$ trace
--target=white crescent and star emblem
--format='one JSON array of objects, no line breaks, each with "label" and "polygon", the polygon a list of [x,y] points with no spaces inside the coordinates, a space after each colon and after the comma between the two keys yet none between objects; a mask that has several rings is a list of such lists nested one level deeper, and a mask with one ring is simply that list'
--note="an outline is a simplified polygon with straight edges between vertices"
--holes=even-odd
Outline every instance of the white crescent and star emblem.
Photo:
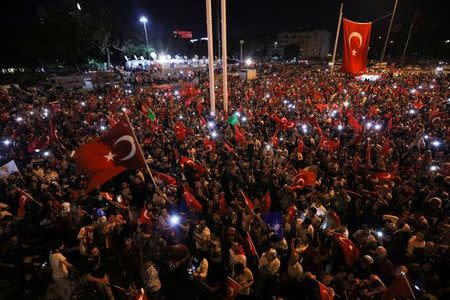
[{"label": "white crescent and star emblem", "polygon": [[[362,35],[358,32],[351,32],[348,38],[348,43],[351,48],[351,39],[354,37],[358,38],[359,42],[358,49],[361,47],[363,40]],[[357,51],[356,49],[352,49],[352,55],[355,56],[357,55]]]},{"label": "white crescent and star emblem", "polygon": [[[124,157],[119,160],[123,161],[128,160],[132,158],[136,153],[136,147],[134,139],[131,135],[126,135],[122,136],[116,140],[113,146],[113,148],[119,143],[123,141],[124,141],[128,142],[131,146],[130,152]],[[114,161],[114,157],[118,154],[114,154],[110,150],[108,154],[104,156],[106,158],[108,162],[110,161]]]}]

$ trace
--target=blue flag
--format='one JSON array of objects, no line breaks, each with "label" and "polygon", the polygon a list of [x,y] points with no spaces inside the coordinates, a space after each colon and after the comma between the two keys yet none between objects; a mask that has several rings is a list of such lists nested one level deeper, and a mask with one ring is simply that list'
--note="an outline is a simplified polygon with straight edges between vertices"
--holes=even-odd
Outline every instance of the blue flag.
[{"label": "blue flag", "polygon": [[272,232],[274,232],[277,236],[281,237],[284,235],[284,231],[282,219],[282,213],[280,212],[272,212],[270,213],[262,214],[261,216],[264,221]]}]

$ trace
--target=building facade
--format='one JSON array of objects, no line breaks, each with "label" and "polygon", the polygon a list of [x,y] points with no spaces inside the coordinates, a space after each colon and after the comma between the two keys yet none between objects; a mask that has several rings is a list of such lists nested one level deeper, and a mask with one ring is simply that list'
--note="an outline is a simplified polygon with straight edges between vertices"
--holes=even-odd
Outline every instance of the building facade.
[{"label": "building facade", "polygon": [[330,49],[330,44],[331,34],[326,30],[311,30],[313,31],[289,32],[283,32],[278,34],[277,39],[277,46],[284,48],[288,46],[298,46],[298,53],[301,58],[326,58],[329,53]]}]

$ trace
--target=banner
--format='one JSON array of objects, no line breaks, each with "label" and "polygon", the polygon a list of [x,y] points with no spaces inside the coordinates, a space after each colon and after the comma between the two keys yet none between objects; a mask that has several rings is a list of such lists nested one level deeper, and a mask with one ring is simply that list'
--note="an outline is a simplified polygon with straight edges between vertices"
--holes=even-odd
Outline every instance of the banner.
[{"label": "banner", "polygon": [[347,73],[354,74],[363,73],[366,69],[367,59],[368,53],[368,49],[370,38],[371,27],[372,23],[359,23],[351,21],[347,19],[343,18],[343,71]]}]

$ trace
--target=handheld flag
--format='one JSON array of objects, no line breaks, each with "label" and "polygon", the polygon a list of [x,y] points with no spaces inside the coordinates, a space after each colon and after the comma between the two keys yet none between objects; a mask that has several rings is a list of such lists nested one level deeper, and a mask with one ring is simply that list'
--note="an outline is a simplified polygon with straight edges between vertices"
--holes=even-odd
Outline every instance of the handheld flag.
[{"label": "handheld flag", "polygon": [[262,200],[263,204],[263,208],[261,210],[262,213],[268,213],[270,211],[271,203],[271,199],[269,191],[267,191],[265,195],[264,195]]},{"label": "handheld flag", "polygon": [[200,202],[192,195],[188,188],[184,187],[183,188],[183,195],[185,199],[187,207],[191,210],[198,211],[196,212],[201,212],[203,207],[202,206]]},{"label": "handheld flag", "polygon": [[31,196],[21,189],[18,188],[17,190],[19,191],[19,201],[18,205],[17,216],[18,218],[22,218],[25,214],[25,209],[27,204],[32,200]]},{"label": "handheld flag", "polygon": [[80,147],[76,152],[74,156],[76,163],[78,172],[85,175],[88,180],[87,191],[88,193],[97,187],[106,182],[118,174],[127,169],[137,169],[146,167],[145,160],[137,140],[135,138],[130,124],[124,115],[121,120],[103,136]]},{"label": "handheld flag", "polygon": [[205,173],[207,170],[205,167],[196,163],[191,159],[187,157],[183,156],[180,161],[180,164],[183,169],[186,166],[188,166],[196,170],[201,174]]},{"label": "handheld flag", "polygon": [[351,266],[358,260],[359,256],[359,250],[355,244],[348,238],[343,235],[343,234],[338,233],[334,235],[336,239],[339,243],[344,254],[345,262],[347,266]]},{"label": "handheld flag", "polygon": [[242,191],[241,192],[242,197],[243,195],[244,201],[245,203],[252,213],[254,212],[254,205],[251,199]]}]

